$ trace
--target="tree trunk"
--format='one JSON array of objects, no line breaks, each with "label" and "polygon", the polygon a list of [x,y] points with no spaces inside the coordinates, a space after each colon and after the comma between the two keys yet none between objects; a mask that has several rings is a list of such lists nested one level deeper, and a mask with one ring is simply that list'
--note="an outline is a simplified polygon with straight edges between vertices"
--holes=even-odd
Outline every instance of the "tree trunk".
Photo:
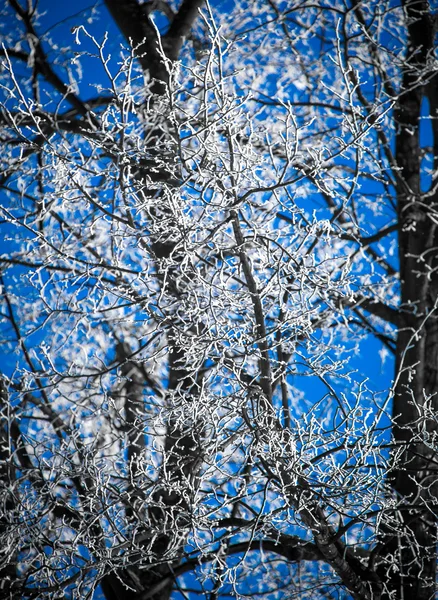
[{"label": "tree trunk", "polygon": [[[437,524],[435,510],[438,497],[436,445],[438,400],[438,317],[437,309],[438,285],[436,249],[438,242],[435,220],[429,217],[437,196],[429,196],[421,191],[421,152],[419,130],[423,99],[434,87],[427,84],[434,76],[429,66],[434,45],[435,25],[427,1],[413,2],[406,0],[404,6],[408,34],[407,53],[400,96],[395,112],[396,138],[396,160],[400,170],[397,186],[401,304],[400,308],[401,320],[397,341],[395,383],[393,410],[393,440],[396,447],[393,457],[392,485],[401,509],[397,529],[387,533],[384,552],[387,561],[381,572],[382,578],[387,581],[386,598],[429,600],[435,597]],[[430,106],[436,105],[436,99],[430,98]]]},{"label": "tree trunk", "polygon": [[[6,540],[10,534],[9,530],[11,526],[9,519],[15,514],[15,505],[13,499],[12,487],[14,479],[10,453],[10,443],[9,420],[7,417],[7,391],[2,377],[0,375],[0,420],[4,422],[4,426],[0,426],[0,538]],[[14,594],[14,589],[17,583],[16,555],[11,555],[10,549],[6,545],[0,549],[0,600],[12,598]]]},{"label": "tree trunk", "polygon": [[[163,451],[162,480],[168,482],[162,486],[159,481],[153,497],[153,506],[145,507],[150,521],[156,524],[160,533],[151,547],[144,550],[157,556],[158,565],[134,574],[138,582],[140,595],[149,592],[151,600],[168,600],[173,588],[173,577],[168,577],[178,562],[169,558],[160,564],[159,557],[164,555],[171,545],[175,545],[175,536],[187,528],[189,524],[185,515],[189,509],[186,498],[178,491],[195,479],[201,451],[199,440],[194,438],[192,430],[186,431],[173,422],[171,415],[168,422]],[[164,127],[148,133],[147,157],[137,173],[137,180],[153,181],[155,189],[148,191],[157,202],[149,209],[149,216],[154,232],[151,236],[151,249],[156,262],[157,276],[163,293],[172,298],[176,306],[181,300],[181,286],[189,282],[180,268],[183,258],[178,242],[171,235],[171,229],[177,230],[167,199],[160,189],[163,185],[178,187],[179,183],[162,164],[176,161],[174,156],[164,156],[160,149],[169,145],[161,143],[168,128]],[[148,11],[149,5],[141,5],[135,0],[127,0],[123,3],[112,0],[105,0],[108,9],[128,42],[132,43],[141,66],[151,79],[150,93],[157,98],[166,93],[169,76],[160,48],[156,27],[150,20]],[[168,313],[170,325],[167,334],[168,352],[168,391],[164,403],[170,409],[175,396],[190,401],[190,396],[195,393],[195,385],[184,347],[181,343],[178,328],[181,323],[171,307]],[[177,61],[184,37],[188,36],[203,0],[183,0],[170,25],[168,32],[161,38],[161,47],[170,61]],[[135,431],[135,424],[127,422],[131,432],[128,442],[128,452],[134,462],[141,460],[141,448],[144,442]],[[135,420],[135,415],[129,408],[132,403],[132,392],[127,394],[126,419]],[[137,410],[142,403],[138,377],[134,393]],[[113,588],[106,583],[102,587],[108,600],[112,599]],[[179,534],[179,544],[182,550],[185,537]],[[163,277],[161,266],[165,262],[167,275]]]}]

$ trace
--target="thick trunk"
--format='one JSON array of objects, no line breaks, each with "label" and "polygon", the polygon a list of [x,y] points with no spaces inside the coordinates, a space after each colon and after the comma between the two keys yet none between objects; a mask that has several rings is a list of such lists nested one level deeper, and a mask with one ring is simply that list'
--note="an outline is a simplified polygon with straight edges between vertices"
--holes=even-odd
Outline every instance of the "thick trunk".
[{"label": "thick trunk", "polygon": [[406,66],[403,74],[402,91],[395,113],[396,127],[396,159],[400,170],[397,187],[401,302],[400,310],[401,322],[397,341],[396,380],[393,408],[393,438],[395,446],[392,479],[392,485],[400,506],[398,529],[387,533],[385,548],[386,563],[381,569],[381,576],[387,583],[387,597],[404,599],[429,600],[435,597],[437,524],[434,508],[438,500],[437,463],[434,447],[438,430],[435,416],[438,410],[438,320],[437,309],[438,287],[436,249],[438,241],[435,221],[429,217],[433,199],[421,191],[421,153],[419,135],[420,116],[423,98],[430,86],[417,84],[422,78],[425,84],[432,75],[428,63],[434,40],[434,25],[427,2],[411,2],[407,0],[405,6],[409,42]]},{"label": "thick trunk", "polygon": [[[9,530],[11,526],[9,520],[15,512],[15,505],[12,494],[13,479],[14,480],[11,463],[10,448],[10,435],[8,429],[8,419],[6,418],[7,392],[2,378],[0,375],[0,420],[4,422],[4,426],[0,427],[0,538],[6,540],[10,534]],[[18,575],[16,567],[16,557],[6,545],[0,549],[0,600],[12,598],[17,593]]]},{"label": "thick trunk", "polygon": [[[173,578],[166,579],[178,562],[178,555],[182,550],[188,525],[187,516],[189,509],[187,495],[182,492],[195,479],[200,455],[199,439],[194,438],[195,427],[185,429],[169,416],[163,451],[162,471],[151,505],[141,508],[148,516],[146,520],[153,524],[155,540],[151,546],[145,549],[145,554],[154,555],[149,569],[140,571],[132,569],[120,576],[130,578],[130,585],[138,589],[139,597],[149,592],[151,600],[168,600],[173,587]],[[148,214],[151,225],[151,249],[156,263],[157,275],[162,291],[162,295],[172,299],[171,305],[179,305],[183,288],[190,283],[189,278],[183,276],[180,266],[184,258],[178,245],[178,228],[165,194],[160,190],[164,186],[178,186],[178,182],[165,165],[173,163],[175,157],[162,155],[160,149],[169,145],[163,143],[163,136],[172,128],[164,126],[148,134],[149,143],[147,157],[137,173],[137,181],[153,182],[153,189],[149,190],[151,199],[155,197],[155,204],[151,204]],[[144,72],[148,74],[151,80],[150,92],[157,97],[165,95],[170,75],[160,52],[156,27],[148,17],[153,3],[138,4],[137,0],[128,0],[123,3],[112,0],[105,0],[106,5],[127,41],[132,43]],[[175,401],[189,402],[192,395],[196,393],[193,379],[184,347],[180,340],[179,329],[184,330],[173,308],[164,306],[162,310],[169,318],[169,328],[167,332],[169,377],[167,398],[163,401],[169,410]],[[177,61],[184,38],[188,36],[203,0],[183,0],[179,10],[175,15],[167,33],[161,40],[161,47],[170,61]],[[125,412],[129,431],[128,450],[130,461],[134,463],[141,458],[144,439],[135,426],[136,412],[141,411],[142,399],[141,382],[135,374],[134,380],[129,376]],[[121,598],[120,590],[115,590],[107,577],[102,587],[107,599]],[[160,560],[172,546],[172,558]],[[143,192],[147,196],[146,184]],[[131,507],[126,510],[131,514]]]}]

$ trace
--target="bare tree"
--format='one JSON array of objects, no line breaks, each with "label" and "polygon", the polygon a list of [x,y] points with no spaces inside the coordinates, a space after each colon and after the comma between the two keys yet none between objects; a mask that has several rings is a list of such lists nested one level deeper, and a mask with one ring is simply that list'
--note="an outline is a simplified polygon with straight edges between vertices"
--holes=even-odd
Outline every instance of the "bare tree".
[{"label": "bare tree", "polygon": [[[108,0],[49,28],[42,4],[9,0],[3,6],[0,85],[1,225],[4,244],[1,256],[3,365],[0,383],[0,598],[91,598],[153,600],[181,597],[272,597],[430,600],[436,596],[438,318],[437,239],[438,81],[435,45],[437,16],[426,0],[259,1],[228,4],[187,0],[179,2]],[[384,387],[378,371],[385,362],[395,366]]]}]

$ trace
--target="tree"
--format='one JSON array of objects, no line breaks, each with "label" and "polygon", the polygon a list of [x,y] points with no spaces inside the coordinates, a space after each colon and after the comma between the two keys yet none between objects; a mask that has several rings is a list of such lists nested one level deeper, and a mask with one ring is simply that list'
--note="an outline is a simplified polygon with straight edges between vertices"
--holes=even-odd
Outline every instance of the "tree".
[{"label": "tree", "polygon": [[[106,1],[99,9],[86,9],[53,29],[32,1],[9,0],[3,7],[1,92],[2,232],[6,243],[1,258],[3,361],[0,394],[0,581],[0,598],[104,598],[108,600],[251,596],[431,600],[436,590],[438,317],[437,230],[438,90],[435,9],[425,0],[264,1],[235,3]],[[375,356],[395,368],[384,387]],[[66,48],[61,28],[73,26]]]}]

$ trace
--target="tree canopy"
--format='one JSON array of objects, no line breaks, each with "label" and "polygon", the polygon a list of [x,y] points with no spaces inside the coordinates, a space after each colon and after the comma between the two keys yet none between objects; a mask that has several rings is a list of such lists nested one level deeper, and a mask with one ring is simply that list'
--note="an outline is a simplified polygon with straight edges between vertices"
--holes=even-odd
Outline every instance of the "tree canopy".
[{"label": "tree canopy", "polygon": [[438,337],[438,121],[437,6],[425,0],[264,0],[236,2],[216,0],[111,0],[61,9],[48,0],[3,0],[0,15],[0,163],[1,299],[0,438],[0,598],[140,600],[255,598],[353,598],[357,600],[430,600],[436,596],[437,529]]}]

